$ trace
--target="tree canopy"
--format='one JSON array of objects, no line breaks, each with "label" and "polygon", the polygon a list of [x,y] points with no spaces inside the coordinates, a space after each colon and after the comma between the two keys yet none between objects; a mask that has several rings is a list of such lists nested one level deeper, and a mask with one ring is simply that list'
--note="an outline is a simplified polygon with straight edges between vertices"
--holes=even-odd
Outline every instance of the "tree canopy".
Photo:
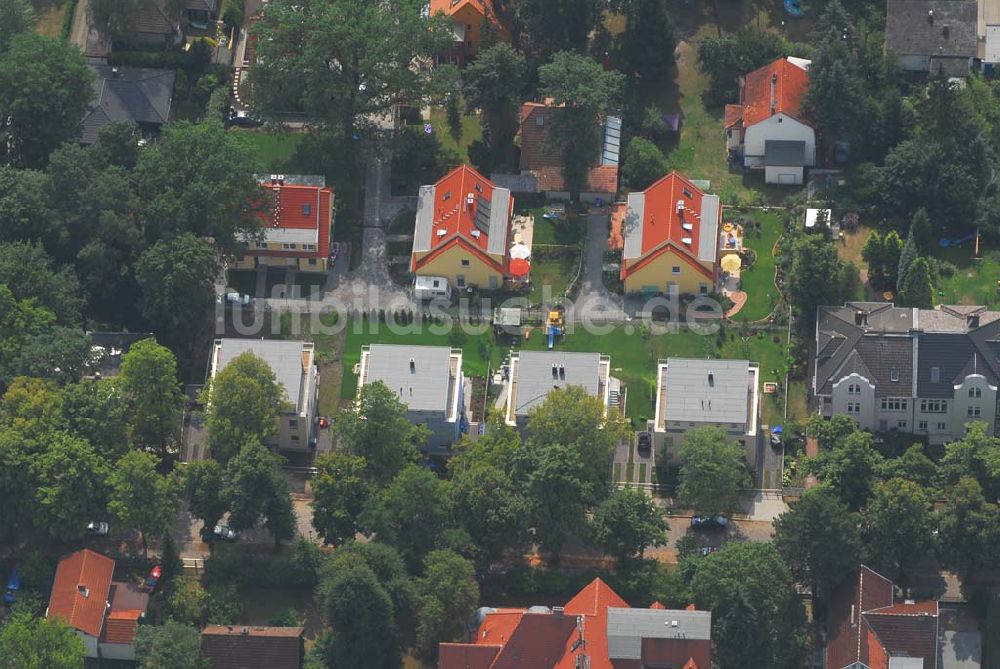
[{"label": "tree canopy", "polygon": [[384,484],[393,479],[405,465],[416,460],[418,447],[426,441],[428,434],[426,427],[413,425],[406,417],[406,408],[389,388],[379,382],[364,385],[356,412],[343,412],[336,423],[337,442],[345,452],[364,457],[366,462],[366,479],[375,483]]},{"label": "tree canopy", "polygon": [[273,371],[267,362],[248,351],[235,357],[211,379],[206,391],[208,442],[211,456],[224,464],[234,457],[248,440],[257,442],[266,443],[277,435],[280,411],[286,402],[286,390],[278,382]]},{"label": "tree canopy", "polygon": [[730,438],[723,429],[714,427],[701,427],[689,431],[685,434],[681,452],[680,483],[676,494],[699,512],[710,515],[730,512],[736,508],[739,490],[748,486],[750,481],[745,462],[744,448]]},{"label": "tree canopy", "polygon": [[595,511],[592,523],[595,541],[606,551],[623,563],[637,556],[642,559],[646,546],[656,547],[665,544],[668,526],[661,510],[644,492],[627,487],[615,490]]}]

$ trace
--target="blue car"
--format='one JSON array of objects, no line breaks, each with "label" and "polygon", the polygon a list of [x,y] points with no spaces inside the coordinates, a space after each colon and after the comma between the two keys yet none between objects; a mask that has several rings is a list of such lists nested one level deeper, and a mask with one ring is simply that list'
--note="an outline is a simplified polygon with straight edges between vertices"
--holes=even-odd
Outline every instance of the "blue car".
[{"label": "blue car", "polygon": [[18,591],[21,585],[21,578],[18,569],[15,567],[11,572],[7,582],[5,593],[3,599],[5,604],[12,605],[16,600]]}]

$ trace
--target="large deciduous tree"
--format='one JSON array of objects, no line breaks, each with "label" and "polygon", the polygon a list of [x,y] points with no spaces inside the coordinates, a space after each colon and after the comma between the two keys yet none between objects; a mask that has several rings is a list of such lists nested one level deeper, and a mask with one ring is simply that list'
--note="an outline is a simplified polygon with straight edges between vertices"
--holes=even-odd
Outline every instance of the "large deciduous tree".
[{"label": "large deciduous tree", "polygon": [[227,509],[227,504],[223,494],[224,481],[222,468],[218,461],[210,459],[192,461],[186,465],[183,471],[182,481],[184,493],[192,515],[202,520],[204,529],[211,530],[222,517]]},{"label": "large deciduous tree", "polygon": [[601,15],[601,4],[595,0],[518,0],[514,3],[517,19],[525,26],[529,41],[533,49],[548,53],[564,50],[584,51],[590,34]]},{"label": "large deciduous tree", "polygon": [[201,333],[209,317],[209,312],[214,302],[214,280],[218,273],[218,261],[212,244],[188,232],[176,237],[159,241],[142,253],[136,264],[135,271],[142,298],[138,305],[143,315],[165,339],[171,342],[179,342],[189,340],[192,333]]},{"label": "large deciduous tree", "polygon": [[135,343],[123,357],[120,374],[117,381],[123,393],[128,411],[128,434],[133,446],[141,449],[152,448],[164,455],[178,445],[183,398],[178,380],[176,360],[170,350],[158,344],[152,339],[146,339]]},{"label": "large deciduous tree", "polygon": [[592,523],[595,540],[604,550],[617,558],[621,564],[638,557],[641,561],[646,547],[655,547],[663,545],[666,541],[668,526],[660,509],[644,492],[627,487],[615,490],[595,511]]},{"label": "large deciduous tree", "polygon": [[680,483],[676,494],[699,512],[710,515],[730,512],[736,508],[739,489],[749,486],[749,477],[745,463],[744,449],[730,438],[722,428],[702,427],[689,431],[685,436],[681,451]]},{"label": "large deciduous tree", "polygon": [[883,573],[895,573],[918,560],[930,550],[932,542],[933,520],[930,495],[914,482],[896,478],[876,484],[872,498],[862,513],[863,536],[867,562]]},{"label": "large deciduous tree", "polygon": [[400,662],[392,600],[372,569],[364,562],[355,560],[350,562],[338,562],[338,569],[327,571],[319,586],[317,597],[326,619],[331,627],[331,637],[325,648],[327,666],[333,669],[352,669],[356,667],[367,667],[373,669],[396,669]]},{"label": "large deciduous tree", "polygon": [[30,0],[0,0],[0,53],[4,52],[8,47],[12,38],[17,34],[29,32],[34,28],[36,21],[36,15]]},{"label": "large deciduous tree", "polygon": [[80,324],[82,303],[79,293],[79,284],[71,268],[57,266],[45,252],[40,244],[15,242],[0,245],[0,284],[6,285],[16,300],[33,299],[53,313],[61,325],[76,325]]},{"label": "large deciduous tree", "polygon": [[884,458],[873,447],[871,433],[853,432],[829,449],[823,449],[815,462],[815,471],[820,479],[834,490],[839,498],[852,510],[856,511],[863,507],[871,496],[876,483],[882,473]]},{"label": "large deciduous tree", "polygon": [[[821,305],[834,305],[841,304],[853,295],[859,281],[858,273],[853,264],[842,261],[839,257],[836,248],[820,235],[805,235],[793,243],[791,250],[791,265],[788,271],[785,283],[788,298],[801,317],[799,322],[803,328],[810,329],[815,321],[817,307]],[[824,281],[817,281],[815,277],[823,277]]]},{"label": "large deciduous tree", "polygon": [[856,569],[860,555],[860,540],[857,519],[829,488],[819,487],[808,491],[774,522],[774,545],[789,567],[794,578],[800,583],[810,586],[814,599],[826,599],[832,591],[852,570]]},{"label": "large deciduous tree", "polygon": [[805,618],[802,605],[795,590],[791,574],[772,544],[729,542],[718,552],[699,562],[691,582],[691,591],[697,608],[712,611],[712,636],[716,651],[713,655],[722,667],[773,667],[777,669],[791,669],[801,667],[804,660],[805,639],[804,628]]},{"label": "large deciduous tree", "polygon": [[474,612],[479,596],[479,587],[476,581],[472,563],[453,551],[447,550],[435,550],[426,555],[423,562],[424,574],[415,582],[417,618],[417,645],[426,656],[435,656],[439,642],[461,641],[466,627],[465,621],[469,620]]},{"label": "large deciduous tree", "polygon": [[281,469],[282,458],[270,451],[257,440],[250,438],[229,462],[223,495],[230,510],[229,523],[235,530],[244,530],[254,527],[261,519],[272,535],[276,545],[294,536],[296,524],[289,483]]},{"label": "large deciduous tree", "polygon": [[109,379],[85,379],[77,383],[65,386],[61,391],[62,401],[62,413],[67,431],[84,439],[94,447],[97,452],[110,462],[115,461],[128,450],[126,407],[121,389],[113,377]]},{"label": "large deciduous tree", "polygon": [[483,114],[484,140],[498,166],[513,166],[513,154],[514,138],[517,132],[524,80],[527,68],[524,56],[509,44],[501,41],[477,53],[476,58],[463,72],[462,79],[466,105],[471,110],[479,109]]},{"label": "large deciduous tree", "polygon": [[136,659],[139,663],[139,669],[202,669],[203,665],[200,661],[200,635],[197,628],[173,620],[169,620],[162,625],[140,625],[136,635]]},{"label": "large deciduous tree", "polygon": [[939,534],[937,538],[939,556],[943,564],[965,571],[978,567],[988,567],[995,564],[996,556],[1000,554],[1000,508],[997,504],[987,502],[983,495],[982,488],[976,479],[970,476],[964,476],[946,492],[948,503],[938,514]]},{"label": "large deciduous tree", "polygon": [[354,538],[358,531],[357,520],[370,494],[369,485],[364,477],[366,463],[364,458],[335,451],[316,457],[314,465],[317,471],[311,478],[313,519],[313,526],[326,543],[338,545]]},{"label": "large deciduous tree", "polygon": [[33,512],[35,526],[55,538],[64,539],[76,538],[82,535],[88,521],[92,520],[104,507],[107,497],[108,464],[86,441],[61,432],[52,432],[44,437],[44,447],[33,464],[34,493]]},{"label": "large deciduous tree", "polygon": [[629,187],[638,190],[643,190],[665,175],[667,168],[666,160],[662,152],[653,142],[641,137],[635,137],[629,141],[623,156],[622,177]]},{"label": "large deciduous tree", "polygon": [[248,440],[266,443],[277,434],[280,411],[286,399],[286,390],[277,382],[274,372],[266,362],[248,350],[232,359],[211,381],[206,391],[208,441],[211,456],[225,465]]},{"label": "large deciduous tree", "polygon": [[626,0],[624,10],[626,22],[625,31],[622,37],[622,53],[627,71],[645,77],[654,77],[664,74],[674,62],[674,51],[676,44],[673,22],[669,13],[666,0]]},{"label": "large deciduous tree", "polygon": [[115,465],[110,477],[111,494],[109,508],[124,526],[138,530],[141,535],[145,555],[149,536],[161,536],[168,531],[178,505],[172,480],[158,473],[156,456],[143,451],[133,450],[121,457]]},{"label": "large deciduous tree", "polygon": [[244,236],[259,233],[260,221],[256,214],[263,205],[260,188],[253,177],[256,166],[253,154],[244,137],[238,133],[227,133],[219,123],[194,124],[179,122],[165,126],[159,141],[140,153],[135,175],[139,193],[144,204],[145,230],[150,242],[171,238],[186,231],[198,237],[211,237],[219,249],[226,253],[237,253]]},{"label": "large deciduous tree", "polygon": [[625,78],[621,73],[605,70],[600,64],[585,56],[570,51],[562,51],[555,54],[550,62],[538,68],[539,93],[560,108],[557,113],[549,114],[551,122],[547,137],[547,150],[560,152],[567,190],[579,191],[585,186],[587,173],[599,156],[601,140],[600,123],[601,116],[614,110],[620,101]]},{"label": "large deciduous tree", "polygon": [[82,54],[76,46],[68,42],[27,32],[16,35],[10,40],[9,47],[0,60],[0,136],[6,134],[5,148],[9,162],[26,167],[41,167],[46,164],[49,154],[62,143],[78,137],[82,130],[82,122],[93,95],[92,83],[93,75],[86,65]]},{"label": "large deciduous tree", "polygon": [[708,35],[698,43],[698,57],[701,68],[709,77],[709,94],[715,103],[737,102],[739,92],[738,81],[740,77],[769,63],[787,51],[787,47],[779,34],[751,27],[747,27],[734,32],[716,36]]},{"label": "large deciduous tree", "polygon": [[338,444],[348,453],[364,457],[366,461],[366,477],[369,481],[384,485],[393,479],[405,465],[416,461],[418,447],[426,441],[428,433],[426,427],[413,425],[406,417],[406,408],[392,391],[381,382],[374,382],[363,387],[356,412],[343,412],[336,424]]},{"label": "large deciduous tree", "polygon": [[17,612],[0,629],[0,669],[80,669],[85,661],[86,649],[82,639],[73,628],[61,621],[35,617],[25,612]]},{"label": "large deciduous tree", "polygon": [[431,58],[449,46],[453,37],[447,19],[421,16],[422,3],[417,0],[390,0],[386,2],[369,2],[365,0],[275,0],[268,3],[254,29],[258,45],[257,58],[249,76],[253,104],[264,116],[301,111],[311,118],[340,130],[348,142],[359,129],[371,127],[379,116],[392,112],[399,102],[416,103],[426,95],[433,73]]},{"label": "large deciduous tree", "polygon": [[978,481],[987,499],[1000,499],[1000,439],[991,435],[987,423],[976,421],[968,424],[966,434],[962,439],[948,444],[941,462],[941,471],[947,483],[955,484],[964,476],[971,476]]}]

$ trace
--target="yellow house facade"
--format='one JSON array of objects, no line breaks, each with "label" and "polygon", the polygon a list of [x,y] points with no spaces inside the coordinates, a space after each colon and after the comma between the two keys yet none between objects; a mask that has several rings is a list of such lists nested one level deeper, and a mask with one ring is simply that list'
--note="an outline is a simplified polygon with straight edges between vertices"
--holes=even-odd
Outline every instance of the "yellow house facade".
[{"label": "yellow house facade", "polygon": [[714,291],[717,278],[719,235],[722,211],[718,196],[706,194],[680,174],[673,172],[656,182],[644,191],[629,194],[622,229],[624,240],[620,275],[627,293],[661,294],[707,294]]}]

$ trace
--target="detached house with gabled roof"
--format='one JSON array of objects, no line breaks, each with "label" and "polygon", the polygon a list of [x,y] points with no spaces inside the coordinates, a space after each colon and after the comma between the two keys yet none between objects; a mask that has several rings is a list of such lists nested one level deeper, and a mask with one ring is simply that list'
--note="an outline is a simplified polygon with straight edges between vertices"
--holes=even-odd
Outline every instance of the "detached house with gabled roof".
[{"label": "detached house with gabled roof", "polygon": [[[470,166],[463,164],[442,177],[436,184],[420,186],[410,268],[416,276],[445,277],[452,287],[461,289],[471,286],[494,290],[502,288],[506,279],[526,279],[516,266],[518,277],[512,276],[510,264],[511,220],[514,203],[509,189],[498,187]],[[519,265],[528,266],[527,260],[521,259]]]},{"label": "detached house with gabled roof", "polygon": [[629,194],[622,229],[624,244],[620,274],[626,293],[707,294],[715,290],[722,210],[718,196],[707,194],[677,172],[672,172],[643,191]]},{"label": "detached house with gabled roof", "polygon": [[330,238],[335,208],[334,191],[325,185],[325,177],[318,175],[254,175],[261,188],[259,201],[255,203],[263,232],[262,237],[245,239],[246,249],[236,260],[232,268],[250,270],[260,268],[293,269],[305,272],[327,272],[330,252]]},{"label": "detached house with gabled roof", "polygon": [[144,135],[157,135],[163,125],[169,121],[176,73],[172,70],[114,66],[95,61],[88,64],[94,75],[94,95],[83,120],[83,130],[78,142],[87,146],[96,142],[102,128],[114,122],[134,122]]},{"label": "detached house with gabled roof", "polygon": [[894,584],[888,579],[862,564],[859,569],[845,580],[833,595],[828,608],[825,660],[826,669],[938,669],[939,609],[937,601],[895,600]]},{"label": "detached house with gabled roof", "polygon": [[933,309],[901,308],[889,303],[850,302],[841,307],[818,308],[815,349],[812,359],[812,390],[820,415],[846,414],[854,418],[862,429],[880,432],[899,431],[925,436],[933,445],[961,439],[969,422],[980,421],[987,423],[990,434],[996,434],[998,389],[1000,376],[1000,313],[980,306],[943,305]]},{"label": "detached house with gabled roof", "polygon": [[63,557],[58,564],[45,618],[61,620],[75,630],[84,642],[87,657],[114,660],[135,660],[134,644],[139,622],[146,612],[149,596],[136,584],[112,581],[116,561],[90,549],[83,549]]},{"label": "detached house with gabled roof", "polygon": [[492,0],[430,0],[429,11],[431,16],[442,14],[451,19],[454,38],[454,48],[447,60],[451,60],[463,66],[477,51],[482,41],[485,29],[489,26],[499,35],[506,40],[508,32],[499,19]]},{"label": "detached house with gabled roof", "polygon": [[740,103],[725,105],[725,126],[727,145],[731,160],[738,161],[745,169],[764,169],[766,183],[799,185],[804,182],[804,168],[815,165],[816,143],[814,127],[803,117],[801,107],[803,98],[808,88],[808,69],[810,61],[792,57],[779,59],[746,75],[740,81]]}]

